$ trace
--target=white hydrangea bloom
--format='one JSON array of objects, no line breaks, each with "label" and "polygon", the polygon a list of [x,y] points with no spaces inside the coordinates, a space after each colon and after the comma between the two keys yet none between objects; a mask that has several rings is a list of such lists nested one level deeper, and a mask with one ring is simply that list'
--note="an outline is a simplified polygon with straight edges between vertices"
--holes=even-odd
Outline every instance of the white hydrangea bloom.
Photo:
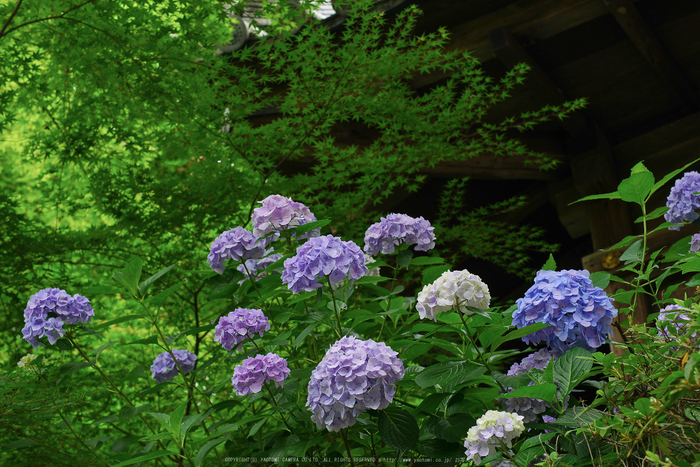
[{"label": "white hydrangea bloom", "polygon": [[22,357],[18,363],[16,364],[21,368],[28,369],[32,369],[32,365],[30,365],[37,357],[37,355],[31,354],[27,354],[26,356]]},{"label": "white hydrangea bloom", "polygon": [[376,277],[380,277],[380,268],[378,267],[371,267],[371,264],[376,262],[376,261],[373,257],[366,255],[365,258],[365,264],[368,268],[368,270],[365,274],[365,276]]},{"label": "white hydrangea bloom", "polygon": [[421,319],[429,318],[436,321],[437,314],[454,308],[467,315],[473,314],[466,309],[467,306],[484,310],[489,307],[491,297],[488,287],[479,276],[472,274],[466,270],[459,271],[446,271],[434,282],[424,287],[418,295],[416,308],[419,312]]},{"label": "white hydrangea bloom", "polygon": [[472,427],[469,431],[464,443],[466,449],[465,453],[468,459],[472,460],[478,466],[481,462],[481,458],[496,454],[496,448],[501,446],[501,442],[508,448],[512,448],[512,441],[519,436],[526,430],[523,421],[523,417],[515,413],[491,410],[477,420],[477,425]]}]

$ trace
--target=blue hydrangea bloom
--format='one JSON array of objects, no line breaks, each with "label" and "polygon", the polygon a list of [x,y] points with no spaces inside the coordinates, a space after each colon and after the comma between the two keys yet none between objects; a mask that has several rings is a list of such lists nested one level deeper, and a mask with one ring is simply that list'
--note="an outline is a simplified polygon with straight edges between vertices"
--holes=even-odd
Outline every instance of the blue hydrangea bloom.
[{"label": "blue hydrangea bloom", "polygon": [[310,239],[304,244],[297,248],[295,256],[285,260],[282,281],[295,293],[312,291],[322,286],[319,282],[320,278],[328,276],[332,285],[336,284],[347,277],[353,282],[362,277],[368,270],[365,264],[365,257],[359,247],[353,241],[343,241],[339,238],[331,235],[327,235]]},{"label": "blue hydrangea bloom", "polygon": [[435,242],[434,229],[424,217],[413,218],[403,214],[392,213],[385,218],[381,218],[380,222],[373,224],[366,230],[364,242],[365,241],[364,252],[374,257],[380,253],[389,254],[395,252],[395,247],[403,243],[410,245],[417,245],[413,248],[417,251],[427,251],[435,247]]},{"label": "blue hydrangea bloom", "polygon": [[262,257],[265,253],[266,244],[249,231],[241,227],[237,227],[224,232],[215,239],[211,246],[207,261],[213,271],[222,274],[225,269],[224,262],[228,260],[241,261]]},{"label": "blue hydrangea bloom", "polygon": [[[667,222],[677,223],[692,222],[699,218],[700,216],[696,211],[700,210],[700,195],[693,194],[700,192],[700,173],[693,171],[685,173],[683,177],[677,180],[668,197],[666,204],[669,208],[664,217]],[[668,229],[675,230],[679,230],[681,226],[673,226]]]},{"label": "blue hydrangea bloom", "polygon": [[24,339],[36,349],[39,345],[40,337],[46,337],[52,346],[65,332],[63,326],[81,323],[85,324],[91,321],[94,312],[87,298],[77,294],[71,296],[62,289],[54,288],[43,289],[31,296],[24,311],[25,325],[22,331]]},{"label": "blue hydrangea bloom", "polygon": [[245,261],[246,262],[240,265],[236,268],[246,276],[246,279],[241,280],[239,284],[249,279],[257,281],[267,276],[265,269],[283,257],[283,255],[278,253],[273,253],[274,249],[270,248],[266,253],[265,257],[258,259],[249,259]]},{"label": "blue hydrangea bloom", "polygon": [[[177,366],[170,352],[163,352],[156,357],[151,367],[152,377],[159,383],[173,380],[179,371]],[[195,367],[197,359],[196,355],[186,350],[172,349],[172,352],[177,360],[185,375],[189,374]]]},{"label": "blue hydrangea bloom", "polygon": [[700,234],[694,234],[691,240],[691,244],[690,251],[692,253],[700,253]]},{"label": "blue hydrangea bloom", "polygon": [[220,342],[224,349],[230,351],[237,345],[240,352],[244,340],[248,338],[252,339],[257,332],[261,338],[264,332],[270,330],[270,322],[261,309],[251,309],[239,308],[225,316],[220,317],[219,322],[215,328],[215,341]]},{"label": "blue hydrangea bloom", "polygon": [[[253,233],[259,237],[263,237],[270,233],[284,231],[302,225],[313,222],[317,220],[313,213],[303,204],[295,201],[290,198],[279,195],[271,195],[259,202],[263,205],[255,209],[252,215]],[[320,229],[314,229],[304,234],[299,238],[310,238],[320,235]]]},{"label": "blue hydrangea bloom", "polygon": [[311,419],[319,429],[324,427],[333,432],[354,425],[357,416],[369,409],[381,410],[387,407],[393,400],[395,383],[403,378],[404,374],[403,362],[397,357],[398,353],[383,343],[370,340],[361,340],[351,336],[342,338],[333,344],[312,374],[308,387],[307,407],[313,412]]},{"label": "blue hydrangea bloom", "polygon": [[274,353],[269,353],[264,356],[260,354],[254,357],[247,358],[239,365],[235,367],[232,379],[232,383],[238,396],[257,393],[261,391],[264,383],[271,381],[275,382],[276,387],[280,387],[289,375],[290,371],[286,360]]},{"label": "blue hydrangea bloom", "polygon": [[[536,421],[540,413],[543,413],[550,406],[542,400],[525,397],[516,397],[518,398],[500,399],[500,403],[507,412],[516,413],[522,416],[524,423]],[[545,370],[552,359],[558,358],[561,354],[557,351],[551,351],[547,349],[542,349],[526,357],[519,363],[514,363],[509,370],[507,376],[516,376],[524,374],[533,369]],[[535,381],[531,381],[528,385],[534,385]],[[505,388],[511,391],[511,388]]]},{"label": "blue hydrangea bloom", "polygon": [[517,300],[517,309],[513,314],[513,325],[519,328],[536,323],[547,323],[549,327],[522,338],[524,342],[531,344],[546,342],[549,348],[558,350],[563,353],[569,348],[578,345],[590,351],[602,345],[609,333],[612,321],[617,315],[617,311],[612,304],[612,300],[600,287],[595,287],[589,278],[589,272],[585,270],[543,271],[537,273],[534,285],[526,292],[525,297]]}]

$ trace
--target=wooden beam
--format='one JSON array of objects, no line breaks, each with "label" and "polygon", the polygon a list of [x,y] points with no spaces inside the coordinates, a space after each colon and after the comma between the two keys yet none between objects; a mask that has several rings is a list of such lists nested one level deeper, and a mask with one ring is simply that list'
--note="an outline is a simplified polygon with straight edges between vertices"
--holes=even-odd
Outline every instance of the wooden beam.
[{"label": "wooden beam", "polygon": [[[520,63],[526,63],[531,69],[527,76],[525,83],[544,103],[552,105],[560,105],[567,101],[567,97],[516,39],[503,27],[498,27],[488,32],[490,44],[496,56],[509,69]],[[585,118],[578,112],[559,122],[571,137],[578,138],[590,131]]]},{"label": "wooden beam", "polygon": [[682,108],[688,111],[698,109],[700,102],[696,89],[686,78],[684,74],[666,51],[653,31],[640,14],[631,0],[602,0],[622,28],[628,37],[654,69],[657,74],[673,91]]}]

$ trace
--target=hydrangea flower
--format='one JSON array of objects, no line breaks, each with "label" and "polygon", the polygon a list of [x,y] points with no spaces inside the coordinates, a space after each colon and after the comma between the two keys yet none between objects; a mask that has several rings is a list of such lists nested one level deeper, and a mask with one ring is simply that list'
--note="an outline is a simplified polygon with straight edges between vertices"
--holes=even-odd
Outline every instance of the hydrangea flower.
[{"label": "hydrangea flower", "polygon": [[219,322],[215,327],[215,341],[220,342],[224,349],[230,351],[237,345],[240,352],[244,340],[248,338],[252,339],[257,332],[261,338],[264,332],[270,330],[270,322],[261,309],[251,309],[239,308],[225,316],[220,317]]},{"label": "hydrangea flower", "polygon": [[513,324],[519,328],[538,322],[544,323],[551,326],[522,338],[525,343],[537,344],[543,341],[547,343],[548,347],[563,352],[576,345],[591,350],[601,346],[609,332],[613,318],[617,316],[617,311],[612,304],[612,300],[600,287],[595,287],[589,278],[589,272],[585,270],[543,271],[537,273],[534,285],[526,292],[525,297],[517,300],[517,309],[513,314]]},{"label": "hydrangea flower", "polygon": [[477,420],[477,424],[469,429],[464,445],[466,449],[465,453],[468,459],[479,465],[482,457],[487,457],[496,453],[496,449],[501,447],[502,442],[506,447],[511,448],[513,440],[522,434],[525,430],[522,415],[499,411],[489,410],[482,417]]},{"label": "hydrangea flower", "polygon": [[365,242],[364,250],[367,254],[375,256],[381,253],[386,254],[393,253],[397,245],[404,243],[411,245],[417,245],[413,248],[417,251],[427,251],[435,247],[435,242],[434,229],[424,217],[413,218],[403,214],[392,213],[385,218],[381,218],[380,222],[373,224],[366,230],[364,242]]},{"label": "hydrangea flower", "polygon": [[260,354],[256,356],[245,359],[240,365],[235,367],[232,379],[232,383],[236,391],[237,395],[241,396],[260,392],[264,384],[269,381],[275,381],[276,387],[280,387],[289,375],[290,371],[286,360],[274,353],[269,353],[264,356]]},{"label": "hydrangea flower", "polygon": [[[666,205],[669,209],[664,216],[666,221],[674,223],[692,222],[699,218],[700,216],[696,211],[700,209],[700,195],[693,195],[700,192],[700,173],[693,171],[685,173],[683,177],[677,180],[668,197]],[[672,230],[679,230],[681,227],[676,225],[668,228]]]},{"label": "hydrangea flower", "polygon": [[18,367],[22,368],[26,370],[30,370],[34,369],[34,366],[30,364],[37,358],[37,355],[33,354],[27,354],[26,356],[22,357],[18,363],[17,362]]},{"label": "hydrangea flower", "polygon": [[435,320],[438,313],[448,311],[454,308],[463,313],[469,315],[474,314],[465,307],[474,307],[483,310],[489,308],[491,296],[487,285],[477,276],[466,270],[460,271],[446,271],[433,283],[425,286],[418,294],[416,307],[421,319],[429,318]]},{"label": "hydrangea flower", "polygon": [[[660,313],[657,319],[657,328],[663,332],[663,334],[670,337],[669,329],[669,325],[674,327],[676,331],[675,335],[685,335],[692,321],[688,315],[674,310],[678,310],[683,309],[683,307],[675,304],[671,304],[660,310]],[[697,333],[693,333],[690,337],[691,340],[695,340]]]},{"label": "hydrangea flower", "polygon": [[[271,195],[260,202],[263,206],[254,209],[252,216],[253,232],[257,237],[263,237],[272,232],[278,232],[309,223],[317,220],[313,213],[303,204],[294,201],[290,198],[279,195]],[[320,229],[314,229],[301,236],[301,238],[308,238],[320,235]]]},{"label": "hydrangea flower", "polygon": [[694,234],[691,240],[690,245],[691,243],[690,252],[693,253],[700,253],[700,234]]},{"label": "hydrangea flower", "polygon": [[365,258],[359,247],[353,241],[343,241],[339,238],[330,235],[312,238],[298,248],[295,256],[285,260],[282,281],[295,293],[312,291],[322,286],[319,282],[320,278],[328,276],[332,286],[349,276],[351,283],[362,277],[367,271],[365,264]]},{"label": "hydrangea flower", "polygon": [[65,333],[64,324],[71,325],[81,323],[85,324],[91,321],[94,312],[87,298],[77,294],[72,297],[62,289],[54,288],[43,289],[31,296],[29,301],[24,311],[25,325],[22,331],[24,339],[36,349],[39,345],[38,339],[45,336],[52,346]]},{"label": "hydrangea flower", "polygon": [[265,253],[266,244],[249,231],[241,227],[238,227],[224,232],[215,239],[211,246],[207,261],[212,270],[222,275],[225,269],[224,263],[226,260],[243,261],[262,257]]},{"label": "hydrangea flower", "polygon": [[365,264],[368,268],[368,270],[365,274],[365,276],[372,277],[380,277],[380,268],[378,267],[372,267],[371,265],[377,261],[372,257],[366,255],[365,258]]},{"label": "hydrangea flower", "polygon": [[[152,377],[159,383],[173,380],[179,371],[178,367],[174,360],[170,352],[163,352],[156,357],[151,367]],[[196,355],[186,350],[172,349],[172,353],[177,360],[185,375],[189,374],[195,367],[197,359]]]},{"label": "hydrangea flower", "polygon": [[370,340],[362,340],[346,336],[335,342],[312,373],[308,388],[308,397],[306,405],[313,413],[311,419],[319,429],[325,426],[329,431],[334,432],[354,424],[357,416],[363,413],[368,409],[381,410],[387,407],[393,400],[395,383],[404,377],[404,363],[397,357],[398,353],[383,343]]},{"label": "hydrangea flower", "polygon": [[265,257],[258,259],[249,259],[236,268],[245,275],[246,279],[241,280],[239,284],[249,279],[257,281],[267,276],[265,269],[283,257],[283,255],[278,253],[272,253],[274,249],[269,249]]},{"label": "hydrangea flower", "polygon": [[[538,419],[538,415],[544,412],[550,405],[541,400],[533,398],[523,397],[500,399],[501,404],[506,411],[512,413],[516,413],[522,416],[524,423],[532,422]],[[527,356],[519,363],[514,363],[509,370],[507,376],[516,376],[524,374],[533,369],[545,370],[552,359],[558,358],[561,354],[557,351],[551,351],[547,349],[542,349]],[[534,385],[535,381],[531,381],[528,385]],[[510,392],[513,388],[505,388]]]}]

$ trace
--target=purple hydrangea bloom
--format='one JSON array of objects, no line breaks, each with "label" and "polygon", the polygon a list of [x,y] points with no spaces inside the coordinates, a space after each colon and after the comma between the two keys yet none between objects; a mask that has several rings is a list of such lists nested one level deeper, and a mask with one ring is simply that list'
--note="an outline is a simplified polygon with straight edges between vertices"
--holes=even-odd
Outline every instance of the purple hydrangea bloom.
[{"label": "purple hydrangea bloom", "polygon": [[466,307],[472,307],[484,310],[489,308],[491,296],[488,287],[479,276],[472,274],[466,270],[459,271],[447,271],[431,284],[425,286],[418,294],[416,306],[421,319],[429,318],[436,321],[437,314],[454,309],[466,315],[474,314]]},{"label": "purple hydrangea bloom", "polygon": [[[263,237],[272,232],[278,232],[309,223],[317,220],[313,213],[303,204],[294,201],[290,198],[279,195],[271,195],[259,202],[263,205],[255,209],[252,215],[253,233],[259,237]],[[302,238],[308,238],[320,235],[320,229],[315,229],[302,235]]]},{"label": "purple hydrangea bloom", "polygon": [[[700,209],[700,195],[693,194],[700,192],[700,173],[693,171],[685,173],[683,177],[677,180],[669,195],[666,205],[669,209],[664,216],[666,221],[674,223],[692,222],[699,218],[700,216],[696,211]],[[668,229],[675,230],[679,230],[681,226],[673,226]]]},{"label": "purple hydrangea bloom", "polygon": [[398,353],[383,343],[370,340],[362,340],[346,336],[334,343],[313,372],[308,387],[308,397],[306,406],[313,412],[311,419],[319,429],[325,426],[331,433],[354,424],[357,416],[363,413],[368,409],[381,410],[387,407],[393,400],[395,383],[404,377],[404,363],[397,357]]},{"label": "purple hydrangea bloom", "polygon": [[613,318],[617,316],[617,311],[612,304],[612,300],[600,287],[595,287],[591,281],[587,270],[576,270],[552,271],[541,270],[537,273],[534,285],[526,292],[525,297],[517,300],[517,309],[513,314],[513,325],[519,328],[540,322],[551,326],[522,338],[525,343],[536,344],[545,341],[549,348],[558,350],[563,353],[569,348],[578,345],[589,350],[599,347],[608,335]]},{"label": "purple hydrangea bloom", "polygon": [[434,229],[424,217],[413,218],[403,214],[392,213],[385,218],[381,218],[380,222],[373,224],[366,230],[364,242],[365,242],[364,250],[367,254],[375,256],[381,253],[386,254],[393,253],[397,245],[404,243],[411,245],[417,245],[413,248],[417,251],[427,251],[435,247],[435,242]]},{"label": "purple hydrangea bloom", "polygon": [[477,465],[481,464],[481,458],[496,454],[496,450],[503,444],[508,448],[512,448],[512,441],[523,433],[525,429],[522,416],[512,413],[489,410],[486,414],[477,420],[477,425],[470,428],[464,443],[466,457]]},{"label": "purple hydrangea bloom", "polygon": [[87,298],[77,294],[72,297],[62,289],[54,288],[43,289],[31,296],[24,312],[25,325],[22,331],[24,339],[36,349],[39,345],[38,339],[45,336],[52,346],[65,333],[64,324],[71,325],[81,323],[85,324],[91,321],[94,312]]},{"label": "purple hydrangea bloom", "polygon": [[251,309],[239,308],[225,316],[220,317],[219,322],[215,328],[215,341],[220,342],[224,349],[230,351],[237,345],[240,352],[244,340],[248,338],[252,339],[257,332],[261,338],[264,332],[270,330],[270,324],[268,319],[260,309]]},{"label": "purple hydrangea bloom", "polygon": [[[669,325],[673,326],[676,331],[675,335],[686,335],[692,321],[688,315],[674,310],[680,310],[684,307],[675,304],[671,304],[660,310],[660,313],[657,319],[657,328],[661,330],[665,336],[672,337],[669,331]],[[690,337],[691,340],[695,340],[697,336],[697,333],[693,333]]]},{"label": "purple hydrangea bloom", "polygon": [[[538,419],[538,415],[544,412],[550,405],[541,400],[533,398],[523,397],[500,399],[501,404],[506,411],[512,413],[517,413],[522,416],[525,423],[533,422]],[[519,363],[514,363],[509,370],[507,376],[516,376],[524,374],[533,369],[545,370],[552,359],[558,358],[561,354],[557,351],[551,351],[546,349],[542,349],[526,357]],[[528,385],[534,385],[535,381],[531,381]],[[511,388],[505,388],[511,392]]]},{"label": "purple hydrangea bloom", "polygon": [[236,268],[245,275],[246,279],[241,280],[239,284],[249,279],[257,281],[267,276],[265,269],[283,257],[283,255],[278,253],[271,253],[274,251],[271,247],[266,253],[265,257],[258,259],[250,259]]},{"label": "purple hydrangea bloom", "polygon": [[262,257],[265,253],[265,243],[255,236],[249,231],[241,227],[238,227],[224,232],[215,239],[211,246],[207,261],[213,271],[221,274],[225,271],[224,261],[228,260],[243,261]]},{"label": "purple hydrangea bloom", "polygon": [[[173,380],[179,371],[178,367],[174,360],[170,352],[163,352],[156,357],[151,367],[152,377],[159,383]],[[177,360],[185,375],[189,374],[195,367],[197,359],[196,355],[186,350],[172,349],[172,353]]]},{"label": "purple hydrangea bloom", "polygon": [[269,381],[275,381],[276,386],[280,387],[289,375],[290,371],[286,360],[274,353],[269,353],[264,356],[260,354],[256,356],[245,359],[240,365],[235,367],[232,379],[232,383],[236,391],[237,395],[241,396],[260,392],[264,384]]},{"label": "purple hydrangea bloom", "polygon": [[700,234],[694,234],[691,240],[690,245],[691,243],[690,252],[695,253],[700,253]]},{"label": "purple hydrangea bloom", "polygon": [[349,276],[351,283],[362,277],[367,271],[365,264],[365,257],[359,247],[353,241],[343,241],[339,238],[331,235],[327,235],[311,239],[296,249],[296,256],[287,259],[284,263],[285,270],[282,274],[282,281],[295,293],[311,291],[322,286],[319,282],[320,277],[328,276],[332,286]]}]

